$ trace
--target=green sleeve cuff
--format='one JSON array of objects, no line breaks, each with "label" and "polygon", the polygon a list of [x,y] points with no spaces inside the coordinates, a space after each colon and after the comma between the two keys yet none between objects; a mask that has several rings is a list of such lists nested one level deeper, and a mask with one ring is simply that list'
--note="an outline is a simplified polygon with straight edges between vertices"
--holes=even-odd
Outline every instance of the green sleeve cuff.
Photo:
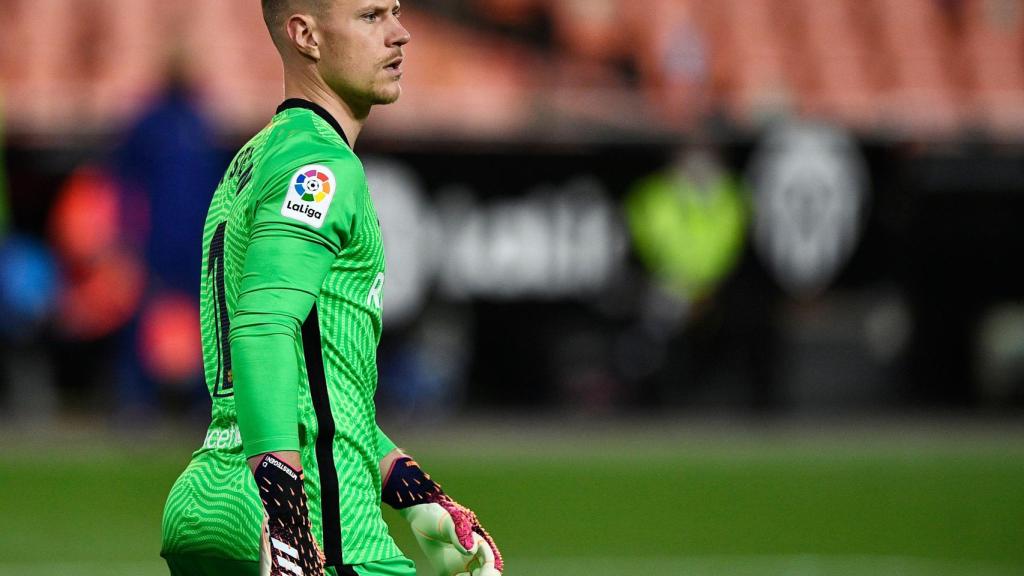
[{"label": "green sleeve cuff", "polygon": [[397,447],[393,441],[384,433],[378,424],[376,428],[377,434],[377,460],[378,462]]},{"label": "green sleeve cuff", "polygon": [[246,459],[247,458],[270,452],[295,451],[299,451],[300,449],[297,435],[263,438],[250,442],[246,441],[243,436],[243,448]]}]

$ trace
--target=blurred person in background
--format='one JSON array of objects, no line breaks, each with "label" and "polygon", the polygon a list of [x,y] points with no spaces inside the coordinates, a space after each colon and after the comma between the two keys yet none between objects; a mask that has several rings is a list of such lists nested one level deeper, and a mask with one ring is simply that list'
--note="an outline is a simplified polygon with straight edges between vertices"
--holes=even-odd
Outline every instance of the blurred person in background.
[{"label": "blurred person in background", "polygon": [[55,365],[65,407],[71,413],[89,413],[105,401],[112,401],[120,417],[131,423],[149,421],[160,407],[177,411],[194,409],[206,396],[199,382],[202,370],[197,301],[198,281],[194,268],[209,191],[217,183],[217,155],[213,134],[191,95],[179,58],[172,58],[167,80],[159,95],[134,121],[106,163],[87,162],[73,171],[61,188],[49,218],[50,240],[56,251],[63,283],[55,325],[56,341]]},{"label": "blurred person in background", "polygon": [[698,303],[712,297],[717,286],[733,269],[738,262],[746,238],[747,214],[747,200],[737,181],[719,162],[714,152],[707,148],[688,148],[678,152],[669,167],[638,182],[633,188],[626,201],[627,216],[638,254],[660,283],[687,301]]},{"label": "blurred person in background", "polygon": [[128,130],[114,157],[114,169],[122,188],[126,215],[124,219],[125,235],[137,239],[135,243],[147,266],[147,287],[139,312],[126,332],[126,343],[121,348],[118,401],[122,411],[129,415],[146,415],[158,406],[187,410],[204,405],[205,387],[201,385],[202,369],[198,304],[199,280],[195,268],[202,236],[202,224],[208,203],[209,192],[216,186],[220,166],[213,131],[194,99],[181,57],[176,55],[171,57],[166,83],[160,93]]},{"label": "blurred person in background", "polygon": [[756,409],[771,404],[768,362],[770,338],[765,337],[770,321],[765,314],[768,300],[749,296],[764,293],[764,289],[751,289],[751,271],[743,265],[748,244],[749,194],[738,178],[727,170],[712,147],[701,145],[680,148],[667,167],[636,182],[625,199],[625,213],[637,256],[650,273],[653,283],[636,329],[630,332],[631,338],[644,341],[632,346],[657,351],[665,360],[665,369],[656,378],[654,396],[670,404],[744,396],[738,389],[749,389],[745,395]]},{"label": "blurred person in background", "polygon": [[382,328],[384,257],[380,229],[361,163],[352,150],[373,105],[396,102],[401,93],[403,50],[411,37],[401,23],[397,0],[262,0],[263,16],[284,64],[286,98],[268,126],[239,150],[213,196],[204,230],[200,306],[206,381],[213,405],[208,437],[172,488],[165,507],[162,552],[173,575],[223,574],[413,576],[416,568],[396,546],[380,513],[382,499],[409,520],[437,575],[469,571],[475,576],[500,575],[503,560],[472,512],[456,503],[378,428],[375,415],[376,351]]},{"label": "blurred person in background", "polygon": [[125,234],[125,216],[128,211],[120,185],[111,171],[103,166],[87,163],[72,172],[60,189],[48,218],[49,240],[56,254],[61,282],[54,325],[55,339],[55,364],[65,412],[75,415],[85,414],[96,409],[111,391],[105,384],[116,380],[113,366],[127,326],[137,312],[145,285],[145,264],[136,249],[137,240]]}]

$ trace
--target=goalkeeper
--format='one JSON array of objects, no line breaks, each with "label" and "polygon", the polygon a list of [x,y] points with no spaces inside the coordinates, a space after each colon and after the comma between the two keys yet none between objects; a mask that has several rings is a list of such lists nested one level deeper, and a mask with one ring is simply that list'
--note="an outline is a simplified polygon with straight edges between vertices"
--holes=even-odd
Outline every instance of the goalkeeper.
[{"label": "goalkeeper", "polygon": [[413,576],[415,568],[396,546],[381,515],[381,501],[401,511],[431,562],[429,574],[489,576],[501,574],[503,562],[496,546],[471,512],[453,501],[413,460],[400,451],[377,426],[373,399],[377,381],[376,348],[381,335],[385,261],[379,226],[361,164],[352,149],[372,106],[394,102],[400,95],[404,46],[410,41],[396,0],[262,0],[263,15],[284,64],[286,99],[269,124],[237,153],[212,198],[204,230],[201,294],[201,317],[205,375],[212,402],[212,420],[205,441],[170,491],[164,512],[162,553],[173,576],[240,575],[305,576]]}]

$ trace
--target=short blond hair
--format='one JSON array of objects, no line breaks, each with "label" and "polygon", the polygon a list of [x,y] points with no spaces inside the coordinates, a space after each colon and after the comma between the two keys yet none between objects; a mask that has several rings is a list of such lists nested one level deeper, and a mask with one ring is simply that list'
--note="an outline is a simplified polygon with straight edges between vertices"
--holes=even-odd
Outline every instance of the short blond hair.
[{"label": "short blond hair", "polygon": [[261,0],[262,10],[264,21],[273,40],[277,45],[281,40],[282,26],[285,18],[297,12],[307,12],[315,17],[319,17],[327,10],[329,0]]}]

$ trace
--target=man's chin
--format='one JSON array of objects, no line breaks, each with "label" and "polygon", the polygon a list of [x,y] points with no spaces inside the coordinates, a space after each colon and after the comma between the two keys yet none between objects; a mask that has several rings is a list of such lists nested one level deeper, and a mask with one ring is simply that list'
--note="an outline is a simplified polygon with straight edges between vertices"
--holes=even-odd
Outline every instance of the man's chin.
[{"label": "man's chin", "polygon": [[402,92],[401,86],[396,83],[396,84],[388,89],[379,91],[376,95],[375,104],[380,105],[385,105],[392,104],[398,101]]}]

